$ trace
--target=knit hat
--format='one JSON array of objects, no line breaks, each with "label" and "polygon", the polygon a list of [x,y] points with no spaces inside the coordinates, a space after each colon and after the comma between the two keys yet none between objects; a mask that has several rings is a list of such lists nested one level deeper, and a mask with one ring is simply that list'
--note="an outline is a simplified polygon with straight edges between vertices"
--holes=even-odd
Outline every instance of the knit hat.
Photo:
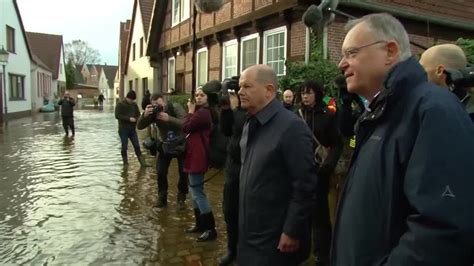
[{"label": "knit hat", "polygon": [[129,91],[126,96],[126,98],[128,98],[132,100],[135,100],[136,99],[136,95],[135,91],[131,90],[133,91]]}]

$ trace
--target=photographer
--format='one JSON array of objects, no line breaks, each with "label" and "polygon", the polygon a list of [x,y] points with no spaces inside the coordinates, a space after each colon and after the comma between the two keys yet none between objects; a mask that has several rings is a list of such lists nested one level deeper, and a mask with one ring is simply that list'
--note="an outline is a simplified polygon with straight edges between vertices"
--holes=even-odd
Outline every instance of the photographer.
[{"label": "photographer", "polygon": [[170,163],[173,158],[177,158],[179,174],[177,202],[179,209],[185,209],[185,199],[188,192],[187,176],[183,171],[185,137],[181,130],[182,124],[182,119],[185,114],[183,107],[176,103],[167,102],[163,95],[154,92],[151,96],[151,104],[147,105],[143,113],[138,120],[137,129],[143,129],[153,124],[159,129],[153,137],[158,143],[158,151],[156,163],[158,190],[158,201],[155,207],[162,208],[167,206],[167,201],[168,181],[167,176]]},{"label": "photographer", "polygon": [[75,130],[73,113],[73,109],[75,105],[75,101],[74,99],[70,97],[69,91],[65,91],[63,99],[62,99],[58,101],[58,105],[61,105],[61,113],[63,125],[63,127],[65,131],[65,134],[66,138],[69,134],[69,133],[68,129],[71,128],[72,134],[73,137],[75,134]]}]

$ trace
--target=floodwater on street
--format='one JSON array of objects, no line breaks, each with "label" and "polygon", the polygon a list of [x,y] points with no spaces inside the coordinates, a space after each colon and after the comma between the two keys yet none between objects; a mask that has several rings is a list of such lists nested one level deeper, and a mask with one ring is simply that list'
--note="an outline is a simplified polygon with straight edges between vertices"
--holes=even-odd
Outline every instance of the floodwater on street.
[{"label": "floodwater on street", "polygon": [[[118,126],[112,111],[110,107],[107,111],[87,110],[75,110],[76,137],[65,137],[60,117],[57,112],[35,114],[31,117],[11,120],[6,127],[0,128],[0,264],[13,264],[46,265],[50,264],[167,265],[216,265],[217,259],[225,253],[225,235],[221,207],[223,179],[221,174],[205,185],[217,220],[218,240],[205,243],[195,243],[195,235],[186,234],[182,231],[193,223],[192,210],[188,195],[186,202],[188,209],[179,211],[176,207],[176,187],[177,175],[175,159],[170,167],[168,207],[162,210],[153,209],[157,195],[155,167],[141,168],[133,153],[133,148],[129,145],[129,167],[123,167],[120,155],[120,142],[117,131]],[[154,157],[147,155],[148,164],[154,165]]]}]

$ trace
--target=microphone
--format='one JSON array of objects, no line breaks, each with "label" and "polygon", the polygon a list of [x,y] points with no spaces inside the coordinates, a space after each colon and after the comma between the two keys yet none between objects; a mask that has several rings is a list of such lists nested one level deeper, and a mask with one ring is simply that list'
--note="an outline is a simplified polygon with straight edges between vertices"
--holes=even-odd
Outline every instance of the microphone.
[{"label": "microphone", "polygon": [[303,15],[302,19],[304,24],[308,27],[312,28],[313,30],[317,30],[320,26],[324,25],[326,26],[330,24],[334,19],[335,15],[331,11],[336,9],[339,1],[337,0],[324,0],[317,6],[312,4],[306,11]]},{"label": "microphone", "polygon": [[323,16],[321,9],[315,5],[313,3],[305,12],[303,15],[302,19],[304,24],[308,27],[313,29],[313,30],[317,29],[317,26],[321,23]]},{"label": "microphone", "polygon": [[224,0],[195,0],[195,6],[200,13],[210,13],[218,11],[223,5],[224,4]]}]

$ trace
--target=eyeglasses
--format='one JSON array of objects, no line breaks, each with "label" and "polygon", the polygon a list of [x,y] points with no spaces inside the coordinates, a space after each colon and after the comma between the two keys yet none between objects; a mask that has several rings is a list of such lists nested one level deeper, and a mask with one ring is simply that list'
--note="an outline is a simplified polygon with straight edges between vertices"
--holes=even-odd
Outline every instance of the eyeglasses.
[{"label": "eyeglasses", "polygon": [[386,41],[380,40],[382,41],[376,41],[362,46],[351,48],[343,52],[343,54],[341,60],[345,58],[345,59],[349,59],[354,58],[362,49],[381,43],[387,43],[387,41]]}]

